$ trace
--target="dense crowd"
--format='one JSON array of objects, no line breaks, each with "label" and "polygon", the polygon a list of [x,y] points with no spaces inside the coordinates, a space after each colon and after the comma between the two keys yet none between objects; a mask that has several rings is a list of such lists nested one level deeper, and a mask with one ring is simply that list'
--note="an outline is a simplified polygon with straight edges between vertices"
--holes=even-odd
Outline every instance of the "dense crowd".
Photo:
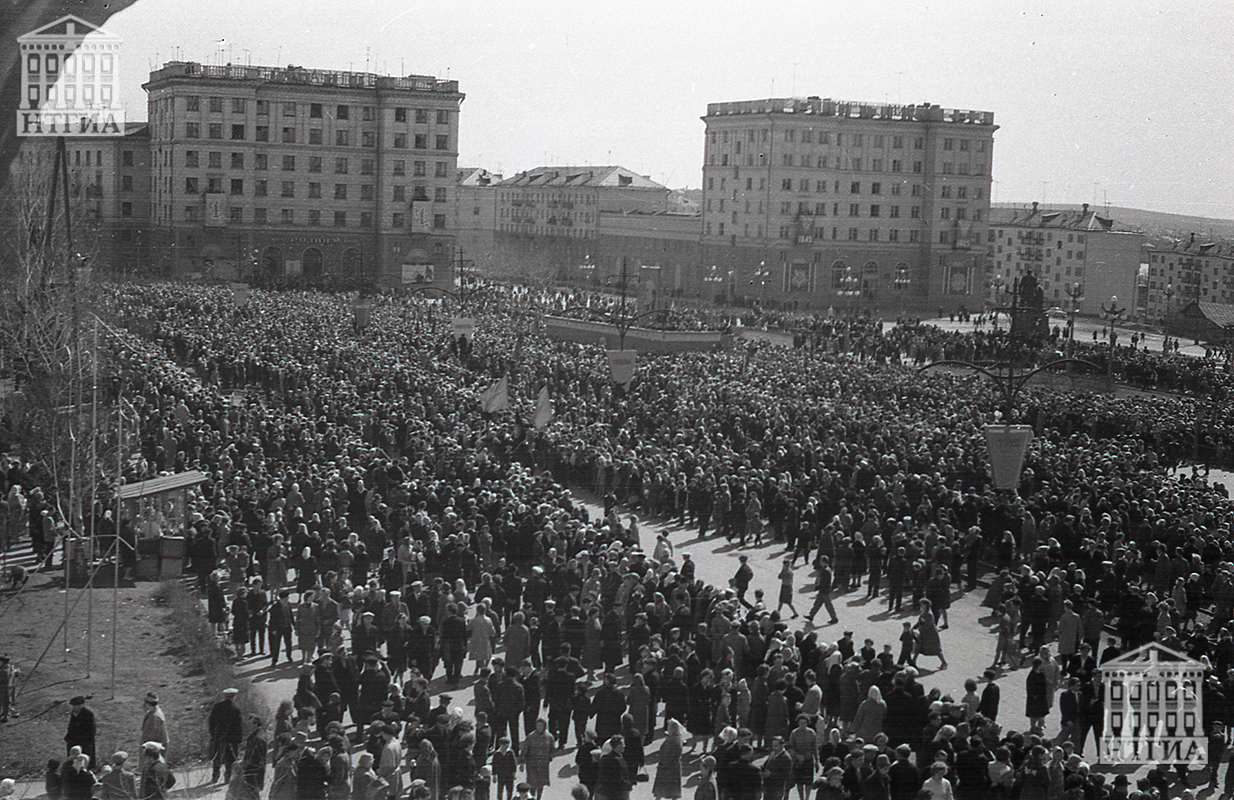
[{"label": "dense crowd", "polygon": [[[856,319],[762,319],[764,325],[794,332],[801,346],[644,357],[629,391],[614,390],[599,349],[549,340],[537,331],[537,314],[578,303],[549,289],[473,298],[476,343],[464,353],[423,316],[435,303],[413,298],[377,302],[367,332],[355,334],[346,298],[324,294],[256,292],[242,311],[219,289],[150,286],[117,288],[107,302],[124,335],[113,392],[133,404],[141,420],[140,448],[126,467],[130,481],[193,468],[210,476],[192,510],[189,558],[212,622],[239,657],[295,658],[300,680],[271,727],[228,725],[215,739],[216,770],[238,791],[296,800],[473,797],[541,795],[572,733],[578,784],[603,800],[624,800],[654,759],[654,797],[678,798],[689,776],[699,800],[882,798],[1126,797],[1082,760],[1089,734],[1102,731],[1098,662],[1152,640],[1208,660],[1207,725],[1228,720],[1234,644],[1225,628],[1234,604],[1234,555],[1228,502],[1208,485],[1174,479],[1137,418],[1177,431],[1182,411],[1130,397],[1095,409],[1081,396],[1031,389],[1025,402],[1039,427],[1019,495],[996,494],[987,483],[982,430],[998,400],[978,378],[917,372],[910,364],[1000,356],[997,334],[953,335]],[[786,550],[779,607],[748,594],[749,571],[739,570],[728,586],[707,585],[664,537],[646,554],[627,507],[744,544],[773,540]],[[975,591],[978,578],[990,579],[985,601],[995,612],[998,652],[989,672],[950,695],[921,686],[918,658],[933,657],[946,669],[941,635],[954,592]],[[834,594],[860,589],[907,617],[899,642],[879,643],[851,632],[834,639],[811,623]],[[1025,731],[1000,728],[998,675],[1028,665]],[[809,566],[815,597],[804,629],[778,613],[786,606],[797,616],[792,575],[798,560]],[[511,376],[512,412],[482,415],[475,397],[502,373]],[[549,386],[557,419],[542,432],[526,424],[534,395]],[[569,485],[603,499],[599,519],[571,497]],[[1162,789],[1170,777],[1157,769],[1138,790]],[[142,520],[127,520],[119,535],[135,541]]]}]

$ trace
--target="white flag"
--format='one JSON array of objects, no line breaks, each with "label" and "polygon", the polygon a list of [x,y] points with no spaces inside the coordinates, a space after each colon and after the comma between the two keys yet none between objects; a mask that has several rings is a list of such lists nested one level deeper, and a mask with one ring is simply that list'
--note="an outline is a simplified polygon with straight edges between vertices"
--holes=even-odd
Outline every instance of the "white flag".
[{"label": "white flag", "polygon": [[504,376],[480,395],[482,410],[486,413],[493,413],[507,409],[509,405],[508,398],[508,378]]},{"label": "white flag", "polygon": [[551,399],[546,385],[541,391],[537,399],[532,421],[535,428],[539,431],[543,431],[547,426],[553,422],[554,418]]}]

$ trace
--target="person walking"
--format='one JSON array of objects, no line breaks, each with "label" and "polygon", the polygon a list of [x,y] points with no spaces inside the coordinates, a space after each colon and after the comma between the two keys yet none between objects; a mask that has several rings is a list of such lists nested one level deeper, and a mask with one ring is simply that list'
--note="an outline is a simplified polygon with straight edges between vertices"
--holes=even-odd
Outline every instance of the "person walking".
[{"label": "person walking", "polygon": [[535,721],[535,729],[527,735],[520,749],[520,765],[525,771],[526,782],[531,786],[535,799],[540,800],[546,787],[550,785],[551,761],[557,746],[555,739],[548,733],[546,720],[538,717]]},{"label": "person walking", "polygon": [[236,760],[243,737],[243,722],[240,710],[235,704],[235,698],[239,689],[229,688],[223,692],[224,697],[213,706],[208,721],[212,767],[211,783],[218,782],[221,771],[225,783],[230,783],[233,764]]},{"label": "person walking", "polygon": [[794,572],[791,565],[791,559],[785,559],[779,574],[781,584],[780,589],[779,602],[776,610],[777,615],[786,604],[793,613],[792,618],[794,619],[799,616],[798,612],[793,603],[794,587],[793,582],[794,576]]},{"label": "person walking", "polygon": [[666,723],[665,737],[658,752],[657,768],[651,794],[655,800],[679,800],[682,795],[682,750],[684,735],[684,729],[680,722],[672,718]]},{"label": "person walking", "polygon": [[748,556],[742,554],[739,558],[740,565],[738,569],[731,580],[731,584],[736,592],[737,598],[740,603],[748,608],[751,607],[750,603],[745,599],[745,595],[748,590],[751,581],[753,577],[753,571],[748,562]]},{"label": "person walking", "polygon": [[157,742],[148,742],[143,744],[140,789],[140,800],[166,800],[169,792],[176,782],[175,777],[164,758],[162,745]]},{"label": "person walking", "polygon": [[940,670],[946,670],[948,666],[944,654],[934,614],[929,600],[921,600],[921,613],[915,628],[918,636],[917,655],[937,656],[940,660]]},{"label": "person walking", "polygon": [[66,751],[71,751],[74,746],[81,747],[81,753],[89,757],[90,763],[95,763],[96,718],[93,711],[86,706],[87,698],[79,695],[70,699],[70,715],[65,737]]},{"label": "person walking", "polygon": [[839,622],[832,599],[832,595],[834,576],[828,556],[820,556],[818,560],[817,594],[810,612],[807,616],[808,623],[813,624],[814,618],[820,608],[826,607],[830,615],[829,624],[835,624]]},{"label": "person walking", "polygon": [[595,796],[596,800],[630,800],[630,793],[635,781],[624,756],[624,738],[618,734],[611,737],[601,750]]},{"label": "person walking", "polygon": [[154,741],[162,744],[165,752],[169,749],[169,738],[166,720],[163,712],[159,704],[159,698],[153,691],[146,694],[145,703],[146,713],[142,723],[141,734],[142,743]]},{"label": "person walking", "polygon": [[124,751],[117,751],[112,758],[112,763],[100,781],[100,800],[136,800],[138,793],[137,781],[134,773],[126,768],[128,753]]}]

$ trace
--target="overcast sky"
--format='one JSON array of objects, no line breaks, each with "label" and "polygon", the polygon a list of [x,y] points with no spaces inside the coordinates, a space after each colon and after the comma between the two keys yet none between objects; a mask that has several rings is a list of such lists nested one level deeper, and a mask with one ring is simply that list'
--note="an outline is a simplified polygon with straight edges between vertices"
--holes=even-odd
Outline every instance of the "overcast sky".
[{"label": "overcast sky", "polygon": [[1082,0],[900,2],[892,0],[790,0],[763,2],[720,0],[438,0],[211,0],[141,0],[115,17],[107,28],[123,37],[130,119],[145,118],[143,83],[150,67],[172,59],[365,70],[394,74],[430,74],[457,79],[464,94],[459,166],[480,166],[510,174],[542,164],[621,164],[675,188],[700,186],[704,115],[707,102],[808,95],[873,102],[921,102],[995,111],[994,200],[1103,203],[1234,219],[1234,62],[1228,45],[1234,30],[1234,3],[1202,1]]}]

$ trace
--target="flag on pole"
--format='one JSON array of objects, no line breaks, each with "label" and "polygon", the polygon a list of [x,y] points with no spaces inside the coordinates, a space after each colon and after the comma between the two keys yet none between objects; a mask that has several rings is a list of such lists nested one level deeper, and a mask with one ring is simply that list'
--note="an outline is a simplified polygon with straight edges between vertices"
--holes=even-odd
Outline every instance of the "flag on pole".
[{"label": "flag on pole", "polygon": [[553,422],[554,418],[551,399],[549,393],[548,387],[544,386],[538,396],[532,421],[535,428],[539,431],[543,431],[547,426]]},{"label": "flag on pole", "polygon": [[493,413],[507,409],[509,405],[508,398],[508,378],[504,376],[493,385],[480,394],[481,409],[486,413]]}]

